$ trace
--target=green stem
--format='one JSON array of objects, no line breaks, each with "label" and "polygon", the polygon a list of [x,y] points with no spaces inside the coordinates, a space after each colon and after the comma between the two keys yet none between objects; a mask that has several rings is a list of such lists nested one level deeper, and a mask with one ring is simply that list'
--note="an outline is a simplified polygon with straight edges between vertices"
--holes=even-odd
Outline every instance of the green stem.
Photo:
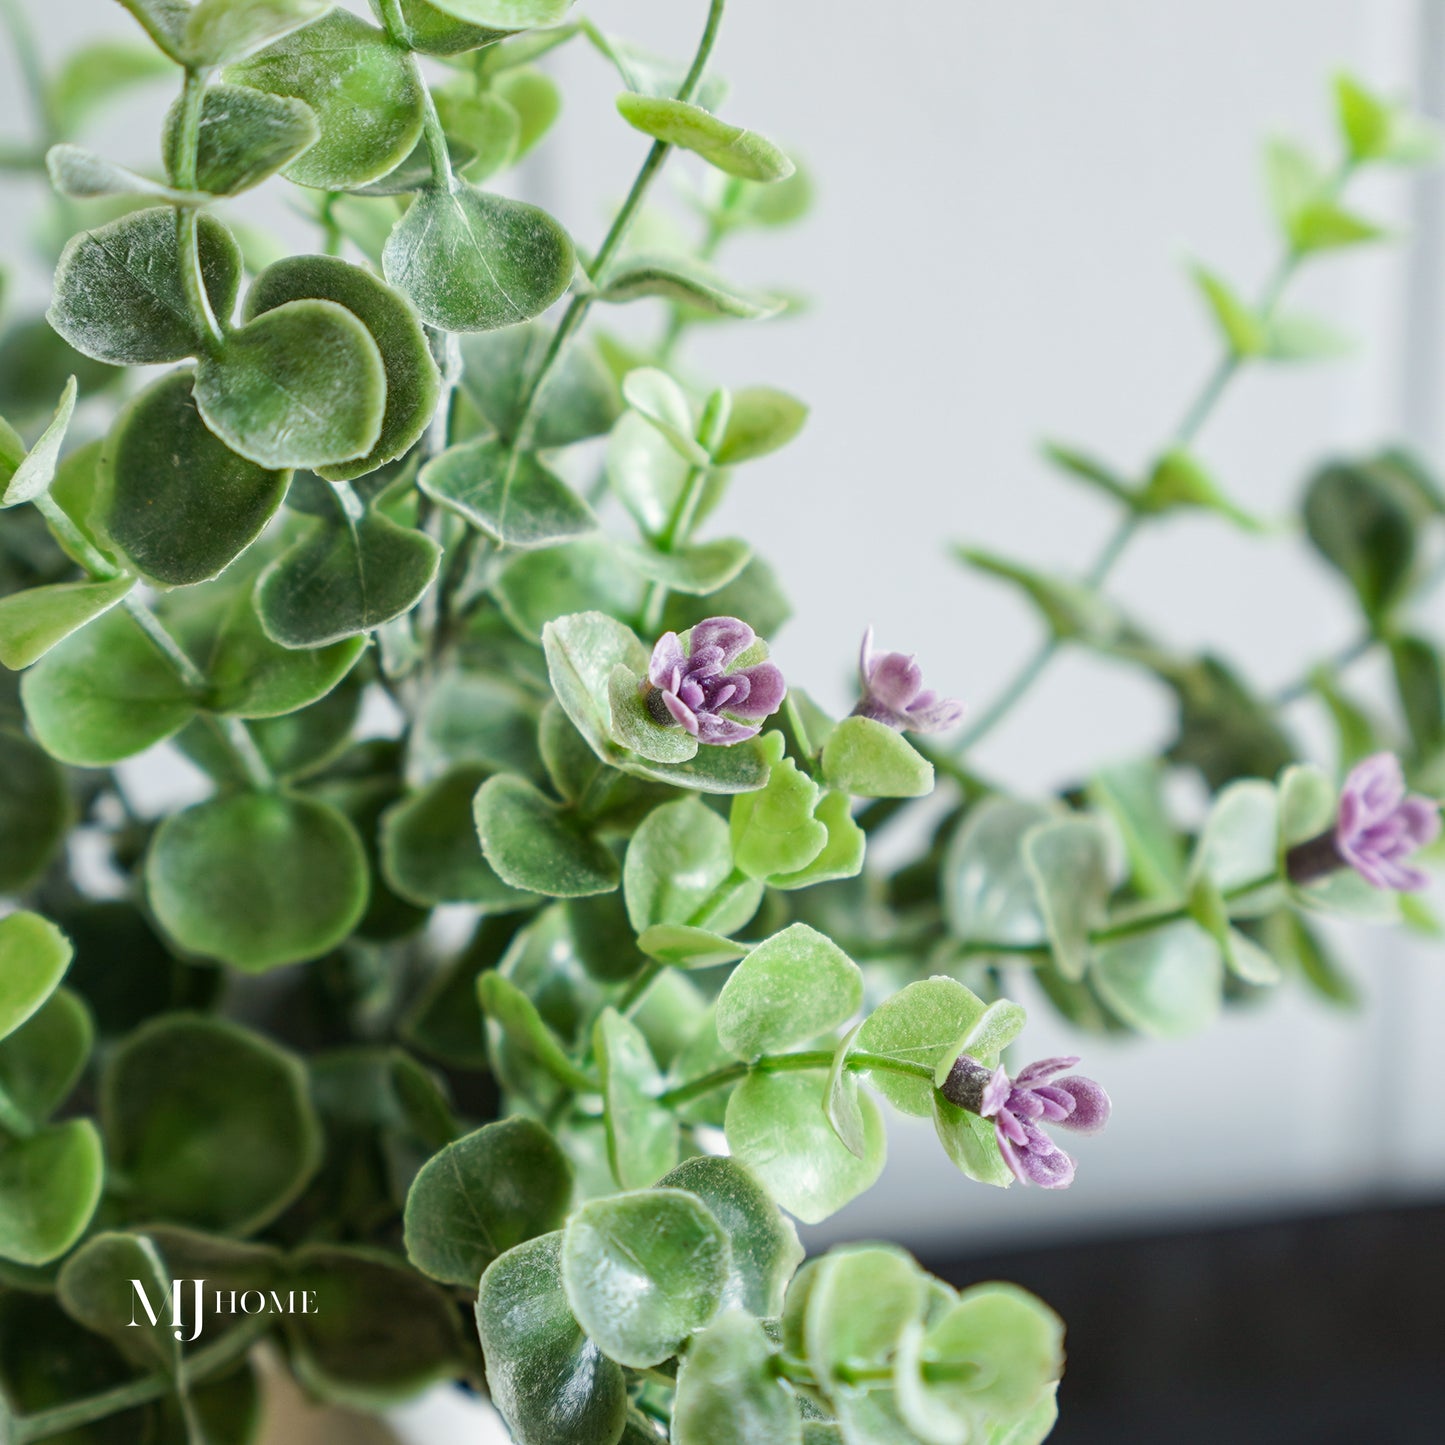
[{"label": "green stem", "polygon": [[[674,1108],[754,1073],[766,1074],[831,1069],[835,1055],[831,1050],[817,1050],[762,1057],[752,1063],[735,1063],[675,1087],[657,1096],[657,1101],[663,1108]],[[928,1066],[890,1056],[854,1051],[846,1056],[843,1067],[852,1072],[878,1071],[895,1073],[933,1081],[935,1071]]]},{"label": "green stem", "polygon": [[[690,534],[709,474],[709,468],[695,465],[688,473],[674,509],[656,543],[658,550],[666,554],[672,553],[680,541],[685,543]],[[664,582],[654,581],[649,585],[642,611],[642,627],[645,635],[651,635],[659,629],[670,590]]]},{"label": "green stem", "polygon": [[[25,1445],[78,1429],[163,1397],[173,1390],[173,1381],[166,1375],[156,1373],[102,1392],[11,1420],[9,1439],[12,1445]],[[266,1316],[255,1316],[238,1324],[222,1338],[194,1353],[186,1364],[186,1375],[192,1385],[217,1374],[239,1360],[271,1327]]]},{"label": "green stem", "polygon": [[[191,317],[213,351],[225,339],[222,329],[212,309],[205,285],[199,254],[199,212],[188,206],[176,208],[177,242],[183,289]],[[197,183],[197,159],[200,120],[207,80],[205,71],[189,66],[185,74],[177,126],[173,181],[179,190],[195,191]]]},{"label": "green stem", "polygon": [[447,191],[454,189],[458,184],[453,172],[448,145],[440,118],[430,89],[418,70],[418,80],[421,86],[423,101],[423,136],[432,173],[432,182],[437,189]]},{"label": "green stem", "polygon": [[[554,331],[547,350],[524,395],[516,434],[515,449],[524,450],[529,446],[537,424],[540,401],[570,340],[581,327],[595,298],[595,290],[575,292]],[[589,270],[589,281],[599,281],[624,242],[648,190],[673,147],[658,140],[652,145]],[[711,0],[706,24],[689,70],[675,98],[689,101],[698,87],[711,54],[727,0]]]},{"label": "green stem", "polygon": [[123,574],[90,541],[64,511],[48,491],[33,499],[35,506],[45,519],[51,530],[64,547],[95,580],[112,580]]}]

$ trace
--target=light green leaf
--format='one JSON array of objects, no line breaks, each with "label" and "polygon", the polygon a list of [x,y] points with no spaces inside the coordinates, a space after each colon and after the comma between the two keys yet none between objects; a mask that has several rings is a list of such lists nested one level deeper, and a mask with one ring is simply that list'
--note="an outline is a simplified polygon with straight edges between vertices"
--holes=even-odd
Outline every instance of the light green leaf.
[{"label": "light green leaf", "polygon": [[718,1313],[731,1264],[730,1243],[721,1226],[697,1196],[682,1190],[657,1188],[590,1201],[573,1214],[562,1237],[562,1283],[572,1312],[589,1337],[611,1358],[634,1368],[652,1367],[678,1353],[693,1334],[707,1326]]},{"label": "light green leaf", "polygon": [[1284,313],[1273,316],[1269,324],[1266,354],[1271,360],[1284,362],[1326,360],[1347,356],[1358,350],[1356,339],[1325,320],[1302,313]]},{"label": "light green leaf", "polygon": [[990,796],[973,807],[948,847],[943,867],[942,901],[953,935],[964,941],[995,940],[1020,944],[1035,944],[1044,937],[1044,925],[1022,852],[1023,838],[1034,826],[1048,821],[1055,815],[1043,805]]},{"label": "light green leaf", "polygon": [[773,1367],[776,1353],[760,1322],[741,1309],[728,1310],[693,1341],[679,1370],[670,1437],[675,1445],[751,1445],[764,1440],[771,1445],[802,1445],[802,1423],[796,1403]]},{"label": "light green leaf", "polygon": [[1183,851],[1165,807],[1162,790],[1163,776],[1159,766],[1151,760],[1104,766],[1089,780],[1089,799],[1109,816],[1122,838],[1129,862],[1133,885],[1145,898],[1176,899],[1183,894],[1185,875]]},{"label": "light green leaf", "polygon": [[667,439],[677,453],[693,466],[707,466],[711,459],[696,439],[696,422],[692,405],[684,391],[670,375],[655,367],[641,367],[629,372],[622,381],[622,394],[628,405]]},{"label": "light green leaf", "polygon": [[608,269],[599,294],[601,300],[617,304],[650,298],[662,298],[684,307],[707,314],[742,319],[762,319],[778,314],[787,304],[782,298],[737,287],[710,266],[685,255],[631,253]]},{"label": "light green leaf", "polygon": [[697,800],[681,800],[655,808],[638,828],[629,845],[624,868],[624,891],[629,919],[638,934],[655,924],[694,925],[705,909],[710,917],[705,927],[727,936],[748,923],[761,900],[761,888],[740,878],[729,892],[722,892],[733,870],[728,827],[716,813]]},{"label": "light green leaf", "polygon": [[29,452],[12,465],[8,458],[0,458],[0,477],[4,477],[5,484],[0,495],[0,509],[35,500],[48,491],[55,476],[60,450],[75,407],[77,392],[76,378],[72,375],[67,382],[52,419]]},{"label": "light green leaf", "polygon": [[[1254,885],[1268,885],[1277,877],[1277,843],[1280,825],[1279,798],[1273,786],[1261,780],[1244,780],[1232,784],[1217,796],[1191,861],[1191,875],[1206,874],[1225,895],[1235,894]],[[1233,900],[1235,913],[1247,899]]]},{"label": "light green leaf", "polygon": [[553,1031],[542,1018],[532,1000],[514,983],[497,971],[487,971],[478,976],[477,987],[481,1008],[501,1029],[509,1042],[534,1061],[561,1083],[574,1091],[595,1091],[596,1080],[591,1079],[574,1064]]},{"label": "light green leaf", "polygon": [[599,611],[611,616],[636,616],[641,610],[646,586],[612,539],[594,534],[577,540],[544,547],[528,552],[518,551],[501,566],[491,585],[492,594],[514,627],[534,640],[540,640],[546,624],[561,613]]},{"label": "light green leaf", "polygon": [[823,1111],[824,1074],[817,1072],[751,1073],[734,1091],[728,1103],[725,1130],[732,1155],[752,1171],[779,1204],[805,1223],[819,1223],[870,1187],[882,1172],[886,1150],[881,1115],[869,1096],[859,1095],[864,1124],[865,1157],[856,1158],[836,1136]]},{"label": "light green leaf", "polygon": [[0,663],[14,671],[28,667],[52,648],[90,621],[116,605],[136,585],[133,577],[120,577],[110,581],[55,584],[14,593],[0,599]]},{"label": "light green leaf", "polygon": [[1440,154],[1440,135],[1436,126],[1369,91],[1353,77],[1341,73],[1335,81],[1338,122],[1351,158],[1357,162],[1381,161],[1409,166],[1428,164]]},{"label": "light green leaf", "polygon": [[74,1119],[48,1127],[26,1138],[14,1140],[0,1150],[0,1258],[28,1266],[41,1266],[64,1255],[83,1234],[100,1199],[104,1173],[102,1146],[94,1125],[88,1119]]},{"label": "light green leaf", "polygon": [[438,1282],[473,1289],[485,1269],[499,1256],[515,1246],[563,1224],[573,1191],[573,1168],[550,1134],[534,1120],[516,1117],[489,1124],[448,1145],[423,1165],[408,1191],[405,1212],[405,1247],[411,1262]]},{"label": "light green leaf", "polygon": [[345,941],[360,920],[368,897],[368,864],[355,829],[337,809],[313,799],[275,794],[222,795],[167,817],[153,838],[145,869],[147,897],[159,923],[181,948],[253,972],[318,957]]},{"label": "light green leaf", "polygon": [[736,960],[746,954],[748,947],[714,931],[680,924],[662,923],[647,926],[637,938],[637,946],[646,955],[660,962],[683,968],[707,968]]},{"label": "light green leaf", "polygon": [[531,452],[520,452],[491,437],[452,446],[423,465],[417,482],[423,491],[506,546],[525,548],[546,547],[594,530],[597,521],[589,506]]},{"label": "light green leaf", "polygon": [[0,919],[0,1040],[10,1036],[38,1011],[54,993],[70,964],[72,953],[70,942],[56,926],[32,911],[17,911]]},{"label": "light green leaf", "polygon": [[523,779],[505,774],[489,779],[476,793],[474,808],[476,824],[485,858],[503,881],[517,888],[556,897],[578,897],[610,891],[618,885],[621,873],[611,852],[572,816]]},{"label": "light green leaf", "polygon": [[730,813],[730,830],[733,860],[736,867],[749,878],[766,880],[805,869],[816,859],[828,841],[830,830],[813,816],[820,797],[820,788],[787,757],[773,767],[767,785],[758,791],[734,797]]},{"label": "light green leaf", "polygon": [[319,138],[286,167],[285,175],[296,183],[325,190],[344,190],[361,186],[386,174],[406,158],[420,137],[423,117],[422,82],[413,61],[378,29],[339,7],[226,72],[226,79],[270,94],[295,98],[310,107],[319,127]]},{"label": "light green leaf", "polygon": [[185,32],[185,46],[188,59],[195,65],[206,67],[227,64],[317,19],[330,8],[329,0],[198,0],[191,10]]},{"label": "light green leaf", "polygon": [[[945,1064],[951,1066],[959,1051],[954,1047],[982,1017],[986,1005],[973,992],[952,978],[935,976],[912,983],[880,1004],[864,1021],[856,1044],[861,1051],[919,1064],[934,1070]],[[933,1116],[934,1089],[931,1080],[880,1070],[870,1074],[870,1083],[902,1112],[925,1118]]]},{"label": "light green leaf", "polygon": [[1090,818],[1075,816],[1038,825],[1025,835],[1021,846],[1025,865],[1035,886],[1038,906],[1058,968],[1065,977],[1078,981],[1084,976],[1091,953],[1090,933],[1105,922],[1111,886],[1108,839],[1102,828]]},{"label": "light green leaf", "polygon": [[1194,266],[1193,276],[1210,307],[1220,331],[1232,355],[1239,357],[1257,356],[1266,350],[1268,342],[1267,324],[1220,277],[1201,266]]},{"label": "light green leaf", "polygon": [[817,883],[854,877],[862,871],[868,841],[865,832],[852,818],[850,797],[845,793],[831,792],[825,794],[814,810],[814,819],[827,830],[827,841],[808,866],[793,873],[772,876],[768,881],[770,886],[786,891],[807,887]]},{"label": "light green leaf", "polygon": [[847,1060],[861,1027],[861,1022],[847,1033],[837,1047],[829,1070],[824,1098],[824,1113],[836,1135],[856,1158],[864,1158],[866,1154],[866,1135],[859,1095],[859,1085],[856,1073],[847,1068]]},{"label": "light green leaf", "polygon": [[969,1179],[995,1187],[1008,1188],[1015,1180],[999,1151],[993,1121],[953,1105],[936,1092],[931,1103],[936,1134],[950,1160]]},{"label": "light green leaf", "polygon": [[1208,1027],[1219,1014],[1223,976],[1220,948],[1210,934],[1190,919],[1099,945],[1091,975],[1096,990],[1107,1006],[1140,1032],[1164,1038],[1184,1037]]},{"label": "light green leaf", "polygon": [[777,147],[758,134],[724,122],[697,105],[627,91],[617,99],[617,110],[630,125],[655,139],[693,151],[723,172],[747,180],[769,182],[785,179],[794,172],[794,164]]},{"label": "light green leaf", "polygon": [[803,923],[795,923],[754,948],[730,975],[718,999],[716,1021],[719,1041],[738,1058],[746,1060],[775,1053],[827,1033],[853,1015],[862,1003],[862,975],[856,964],[826,936]]},{"label": "light green leaf", "polygon": [[675,1115],[655,1101],[664,1083],[645,1038],[636,1025],[611,1008],[605,1008],[599,1016],[594,1031],[594,1049],[602,1079],[608,1156],[614,1178],[623,1189],[638,1189],[652,1183],[677,1163],[680,1133]]},{"label": "light green leaf", "polygon": [[[94,1027],[89,1010],[79,995],[66,988],[59,988],[18,1028],[0,1040],[0,1104],[6,1104],[9,1118],[18,1115],[34,1128],[42,1124],[69,1095],[87,1064],[94,1038]],[[0,951],[6,947],[0,938]]]},{"label": "light green leaf", "polygon": [[884,724],[869,718],[847,717],[832,731],[824,745],[821,758],[823,778],[829,787],[859,797],[915,797],[928,795],[933,785],[933,767],[900,734]]},{"label": "light green leaf", "polygon": [[735,392],[723,437],[714,454],[715,463],[726,466],[748,461],[777,450],[788,444],[801,430],[808,416],[808,406],[788,394],[769,387],[750,387]]},{"label": "light green leaf", "polygon": [[95,110],[145,82],[174,75],[167,58],[151,46],[125,40],[99,40],[79,47],[68,54],[50,82],[50,99],[61,133],[73,136],[89,121]]},{"label": "light green leaf", "polygon": [[198,191],[180,190],[133,171],[78,145],[63,143],[51,147],[46,154],[46,166],[53,188],[61,195],[76,199],[89,199],[118,196],[145,196],[178,207],[194,207],[206,205],[210,197]]},{"label": "light green leaf", "polygon": [[849,1370],[886,1364],[906,1328],[922,1318],[928,1302],[927,1279],[912,1257],[899,1248],[885,1245],[855,1245],[832,1249],[820,1260],[806,1296],[803,1324],[804,1344],[809,1365],[825,1391],[830,1393]]},{"label": "light green leaf", "polygon": [[1137,500],[1138,507],[1147,512],[1165,512],[1182,507],[1194,507],[1215,512],[1246,531],[1263,531],[1263,524],[1228,499],[1194,456],[1181,448],[1172,448],[1160,457]]},{"label": "light green leaf", "polygon": [[577,265],[572,243],[559,224],[541,209],[457,183],[456,190],[422,192],[393,230],[382,255],[386,279],[409,299],[423,320],[446,331],[487,331],[525,321],[543,312],[566,291]]},{"label": "light green leaf", "polygon": [[752,548],[743,539],[727,538],[711,542],[688,545],[667,553],[647,544],[623,544],[619,549],[620,554],[642,576],[665,585],[672,592],[695,596],[707,596],[716,592],[739,576],[752,558]]},{"label": "light green leaf", "polygon": [[699,750],[698,739],[672,723],[662,724],[653,716],[644,700],[644,681],[620,663],[613,670],[608,684],[609,730],[612,740],[622,748],[650,762],[661,764],[675,764],[685,762],[695,757]]}]

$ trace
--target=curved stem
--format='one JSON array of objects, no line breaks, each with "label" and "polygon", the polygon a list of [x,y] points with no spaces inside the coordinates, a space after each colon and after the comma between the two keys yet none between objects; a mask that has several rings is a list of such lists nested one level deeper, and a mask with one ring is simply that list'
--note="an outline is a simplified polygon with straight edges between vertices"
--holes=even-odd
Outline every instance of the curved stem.
[{"label": "curved stem", "polygon": [[[750,1064],[739,1062],[677,1086],[657,1096],[657,1103],[671,1109],[743,1078],[752,1073],[775,1073],[831,1069],[835,1056],[833,1051],[817,1050],[762,1057]],[[934,1070],[928,1066],[884,1055],[856,1051],[848,1053],[844,1061],[844,1068],[854,1072],[875,1071],[890,1072],[926,1079],[931,1083],[934,1077]]]},{"label": "curved stem", "polygon": [[[191,318],[212,349],[218,347],[224,338],[221,327],[212,309],[205,285],[199,254],[199,212],[188,206],[176,208],[177,243],[183,289]],[[192,191],[196,189],[200,117],[206,88],[206,73],[194,67],[187,67],[185,76],[178,119],[173,181],[178,189]]]}]

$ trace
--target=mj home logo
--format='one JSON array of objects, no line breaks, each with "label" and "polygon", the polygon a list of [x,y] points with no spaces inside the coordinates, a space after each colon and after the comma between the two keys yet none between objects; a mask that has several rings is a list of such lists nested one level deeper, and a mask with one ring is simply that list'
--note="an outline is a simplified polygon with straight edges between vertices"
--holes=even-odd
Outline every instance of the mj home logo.
[{"label": "mj home logo", "polygon": [[[152,1327],[159,1327],[162,1317],[169,1313],[169,1324],[176,1340],[193,1343],[201,1334],[206,1316],[206,1281],[202,1279],[172,1280],[167,1293],[154,1306],[141,1279],[131,1279],[134,1293],[129,1327],[141,1327],[143,1322],[135,1317],[138,1306]],[[213,1290],[209,1292],[214,1301],[211,1315],[318,1314],[316,1291],[243,1290]],[[190,1302],[190,1320],[186,1318],[188,1298]]]}]

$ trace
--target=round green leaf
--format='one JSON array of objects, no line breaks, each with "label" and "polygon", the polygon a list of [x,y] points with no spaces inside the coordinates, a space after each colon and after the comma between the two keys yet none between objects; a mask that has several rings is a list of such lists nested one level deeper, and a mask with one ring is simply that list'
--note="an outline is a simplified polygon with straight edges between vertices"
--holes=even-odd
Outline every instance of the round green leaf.
[{"label": "round green leaf", "polygon": [[[936,976],[914,982],[884,1001],[864,1020],[856,1045],[862,1051],[937,1068],[952,1048],[983,1016],[985,1004],[964,985],[951,978]],[[926,1118],[932,1115],[934,1090],[930,1080],[882,1070],[871,1073],[870,1083],[902,1112]]]},{"label": "round green leaf", "polygon": [[484,855],[502,880],[518,888],[557,897],[577,897],[610,891],[618,885],[620,871],[610,851],[563,810],[525,780],[504,774],[488,780],[475,795],[475,819]]},{"label": "round green leaf", "polygon": [[409,611],[427,590],[439,569],[441,548],[422,532],[399,525],[377,511],[368,511],[359,518],[320,524],[262,572],[257,587],[257,608],[266,634],[285,648],[322,647],[376,627]]},{"label": "round green leaf", "polygon": [[562,1287],[562,1233],[547,1234],[512,1249],[489,1266],[481,1281],[476,1306],[477,1329],[485,1359],[488,1391],[518,1445],[614,1445],[624,1426],[628,1397],[622,1369],[582,1332],[570,1309]]},{"label": "round green leaf", "polygon": [[515,31],[557,25],[564,19],[575,0],[429,0],[436,9],[472,24],[500,31]]},{"label": "round green leaf", "polygon": [[[320,132],[315,115],[304,102],[242,86],[217,84],[207,87],[202,102],[195,167],[197,189],[211,194],[231,196],[252,188],[296,158],[318,139]],[[168,169],[174,175],[178,153],[180,101],[167,112],[162,144]]]},{"label": "round green leaf", "polygon": [[54,924],[32,912],[19,911],[0,918],[0,1040],[10,1035],[40,1009],[56,988],[70,963],[72,951],[69,941]]},{"label": "round green leaf", "polygon": [[794,172],[794,164],[775,145],[756,133],[726,123],[696,104],[625,91],[617,100],[617,109],[628,124],[657,140],[691,150],[725,173],[747,180],[769,182],[785,179]]},{"label": "round green leaf", "polygon": [[383,32],[339,7],[227,72],[227,78],[271,94],[296,98],[311,108],[319,128],[319,138],[286,167],[285,175],[298,184],[329,190],[353,189],[381,177],[405,159],[421,135],[423,112],[421,81],[412,59],[392,45]]},{"label": "round green leaf", "polygon": [[326,300],[301,300],[270,309],[229,335],[218,351],[201,359],[195,378],[195,402],[208,427],[235,452],[262,466],[278,468],[328,466],[365,456],[378,442],[387,394],[387,378],[381,354],[369,331],[348,309]]},{"label": "round green leaf", "polygon": [[0,598],[0,664],[18,671],[29,666],[62,640],[117,603],[136,585],[133,577],[122,577],[100,582],[64,583],[31,589]]},{"label": "round green leaf", "polygon": [[0,1098],[34,1127],[48,1117],[68,1096],[87,1062],[95,1033],[88,1009],[78,995],[61,987],[19,1028],[0,1041]]},{"label": "round green leaf", "polygon": [[1183,1037],[1206,1028],[1219,1014],[1223,977],[1220,950],[1215,940],[1198,924],[1186,920],[1100,946],[1090,976],[1103,1002],[1135,1029],[1161,1037]]},{"label": "round green leaf", "polygon": [[[57,264],[52,302],[46,317],[56,332],[83,354],[116,365],[168,362],[196,354],[205,343],[190,314],[181,279],[175,211],[166,205],[134,212],[69,240]],[[202,275],[213,313],[224,322],[233,312],[242,270],[241,252],[227,227],[204,212],[198,218],[198,246]]]},{"label": "round green leaf", "polygon": [[289,302],[311,298],[333,302],[347,309],[364,325],[379,350],[385,371],[385,406],[378,440],[361,459],[319,468],[321,476],[336,482],[363,475],[404,454],[422,435],[437,410],[441,381],[420,323],[404,299],[364,268],[327,256],[296,256],[277,262],[261,273],[248,291],[243,312],[248,321]]},{"label": "round green leaf", "polygon": [[808,1363],[825,1390],[849,1368],[886,1364],[907,1326],[923,1319],[928,1302],[927,1278],[912,1257],[899,1248],[883,1245],[856,1245],[830,1250],[818,1264],[807,1292],[803,1326],[804,1344]]},{"label": "round green leaf", "polygon": [[724,890],[732,875],[732,857],[728,828],[713,810],[694,799],[665,804],[653,810],[640,825],[629,844],[624,867],[623,884],[629,919],[638,934],[657,924],[688,925],[700,923],[705,911],[708,930],[727,935],[745,926],[761,902],[761,886],[749,880],[738,880],[731,890]]},{"label": "round green leaf", "polygon": [[459,182],[454,190],[422,192],[392,232],[383,252],[383,267],[387,280],[410,299],[423,320],[446,331],[483,331],[516,324],[540,314],[562,295],[572,280],[576,260],[571,241],[564,230],[546,212],[523,203],[475,190]]},{"label": "round green leaf", "polygon": [[722,1299],[722,1308],[738,1307],[760,1318],[775,1318],[781,1313],[785,1291],[804,1256],[794,1226],[779,1210],[752,1174],[733,1158],[700,1154],[686,1160],[657,1181],[659,1187],[687,1190],[701,1199],[729,1237],[732,1263]]},{"label": "round green leaf", "polygon": [[605,1127],[609,1162],[616,1182],[624,1189],[637,1189],[652,1183],[678,1162],[679,1129],[676,1117],[656,1100],[664,1085],[647,1041],[638,1026],[609,1006],[601,1012],[594,1029],[594,1050],[602,1078]]},{"label": "round green leaf", "polygon": [[936,1134],[948,1157],[965,1176],[975,1181],[1000,1188],[1009,1188],[1015,1179],[999,1151],[993,1122],[969,1111],[959,1108],[935,1093],[933,1099],[933,1115]]},{"label": "round green leaf", "polygon": [[1023,858],[1036,890],[1038,906],[1059,971],[1067,978],[1076,981],[1084,976],[1091,949],[1091,932],[1104,923],[1111,886],[1108,836],[1095,820],[1077,816],[1044,823],[1025,835],[1022,846]]},{"label": "round green leaf", "polygon": [[0,1258],[31,1266],[43,1265],[67,1252],[85,1230],[100,1198],[104,1168],[102,1146],[94,1125],[87,1119],[75,1119],[45,1129],[0,1148]]},{"label": "round green leaf", "polygon": [[730,1267],[730,1243],[718,1222],[696,1196],[677,1189],[649,1189],[591,1201],[573,1214],[563,1235],[562,1281],[569,1305],[579,1324],[606,1355],[624,1365],[640,1368],[656,1365],[676,1354],[695,1332],[706,1327],[718,1312]]},{"label": "round green leaf", "polygon": [[118,610],[103,615],[54,648],[22,677],[21,694],[28,721],[38,741],[53,757],[76,766],[105,767],[133,755],[174,734],[195,715],[196,703],[164,658],[126,612]]},{"label": "round green leaf", "polygon": [[597,611],[616,616],[636,616],[643,605],[645,585],[612,539],[594,535],[528,552],[519,551],[501,565],[492,582],[492,594],[512,624],[525,635],[539,640],[546,624],[561,612]]},{"label": "round green leaf", "polygon": [[713,454],[718,465],[731,465],[760,457],[783,447],[801,431],[808,415],[808,407],[792,396],[772,388],[752,387],[735,391],[723,438]]},{"label": "round green leaf", "polygon": [[100,493],[94,518],[111,543],[122,552],[143,576],[163,586],[186,586],[216,577],[256,539],[280,506],[291,476],[287,470],[266,469],[239,455],[203,423],[197,409],[199,376],[179,369],[160,378],[123,408],[103,446],[100,463]]},{"label": "round green leaf", "polygon": [[855,1013],[863,1000],[862,975],[856,964],[826,936],[798,922],[763,942],[738,964],[724,986],[717,1003],[717,1031],[721,1044],[741,1060],[784,1051],[789,1047],[829,1032]]},{"label": "round green leaf", "polygon": [[933,787],[933,768],[907,741],[902,735],[886,725],[869,718],[854,716],[845,719],[832,731],[824,745],[821,759],[824,778],[829,787],[860,797],[915,797],[927,795]]},{"label": "round green leaf", "polygon": [[[161,1369],[174,1378],[181,1359],[181,1330],[171,1327],[164,1301],[172,1290],[172,1280],[166,1276],[166,1264],[152,1240],[143,1235],[105,1231],[94,1235],[64,1263],[57,1279],[57,1297],[68,1314],[99,1335],[104,1336],[130,1360],[148,1370]],[[135,1288],[138,1283],[159,1316],[155,1327],[137,1307]],[[184,1295],[176,1304],[185,1309]]]},{"label": "round green leaf", "polygon": [[670,1438],[677,1445],[752,1445],[763,1440],[772,1445],[802,1445],[802,1422],[796,1402],[773,1367],[776,1353],[759,1321],[740,1309],[730,1309],[693,1341],[679,1371]]},{"label": "round green leaf", "polygon": [[1044,929],[1037,905],[1036,892],[1022,857],[1022,840],[1032,827],[1055,816],[1043,805],[990,797],[975,805],[952,840],[943,863],[940,891],[951,931],[961,940],[994,940],[1030,944],[1042,941]]},{"label": "round green leaf", "polygon": [[[427,54],[450,56],[481,48],[503,37],[501,32],[479,28],[457,19],[425,0],[398,0],[406,43],[414,50]],[[383,0],[371,0],[371,8],[381,19],[383,14]]]},{"label": "round green leaf", "polygon": [[0,894],[19,894],[45,871],[65,840],[72,820],[72,806],[65,776],[53,760],[23,733],[0,727]]},{"label": "round green leaf", "polygon": [[447,1146],[423,1165],[408,1193],[405,1212],[405,1243],[408,1256],[420,1270],[443,1283],[474,1288],[483,1271],[500,1255],[522,1242],[562,1225],[573,1191],[572,1167],[547,1130],[530,1119],[518,1117],[492,1123]]},{"label": "round green leaf", "polygon": [[367,861],[354,829],[336,809],[315,800],[271,794],[240,794],[215,798],[168,817],[155,834],[145,866],[147,894],[157,919],[181,948],[254,972],[323,955],[347,938],[365,911],[368,888]]},{"label": "round green leaf", "polygon": [[519,452],[490,437],[451,447],[425,464],[417,478],[420,489],[504,545],[520,548],[546,547],[593,530],[597,521],[589,506],[533,454]]},{"label": "round green leaf", "polygon": [[750,878],[763,879],[798,872],[814,861],[828,841],[828,827],[813,816],[821,794],[818,786],[787,757],[773,767],[765,788],[735,797],[730,811],[730,831],[733,855],[737,867]]},{"label": "round green leaf", "polygon": [[106,1065],[100,1088],[102,1124],[113,1168],[128,1182],[127,1205],[131,1218],[171,1220],[238,1236],[253,1232],[275,1217],[296,1196],[320,1163],[321,1131],[309,1097],[305,1071],[298,1059],[258,1034],[222,1020],[171,1012],[137,1030],[120,1043]]},{"label": "round green leaf", "polygon": [[754,1173],[780,1205],[805,1223],[819,1223],[872,1185],[882,1172],[886,1150],[881,1115],[869,1096],[859,1095],[864,1124],[865,1155],[859,1159],[837,1138],[823,1111],[824,1077],[816,1072],[752,1073],[733,1093],[728,1103],[725,1129],[732,1154]]}]

